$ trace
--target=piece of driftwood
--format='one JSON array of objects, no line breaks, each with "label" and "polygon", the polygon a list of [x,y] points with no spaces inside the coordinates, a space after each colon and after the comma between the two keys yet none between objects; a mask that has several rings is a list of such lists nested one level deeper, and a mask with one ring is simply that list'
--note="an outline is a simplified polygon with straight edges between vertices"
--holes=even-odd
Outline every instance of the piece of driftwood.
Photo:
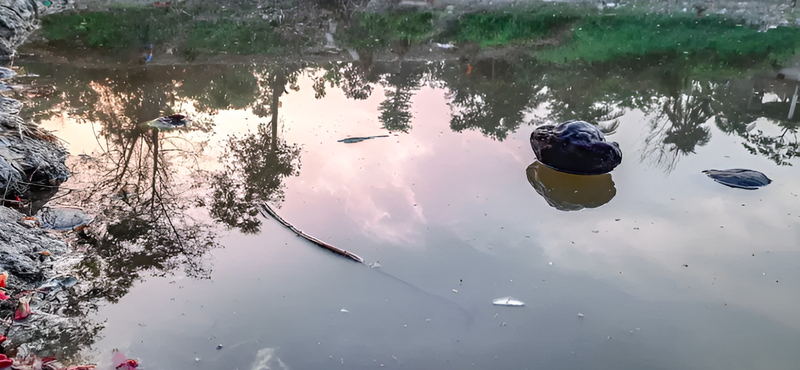
[{"label": "piece of driftwood", "polygon": [[324,242],[305,233],[299,230],[290,224],[278,215],[267,203],[262,203],[262,216],[265,213],[275,219],[285,227],[289,229],[297,235],[321,247],[334,253],[363,264],[365,263],[364,259],[355,254],[336,247]]}]

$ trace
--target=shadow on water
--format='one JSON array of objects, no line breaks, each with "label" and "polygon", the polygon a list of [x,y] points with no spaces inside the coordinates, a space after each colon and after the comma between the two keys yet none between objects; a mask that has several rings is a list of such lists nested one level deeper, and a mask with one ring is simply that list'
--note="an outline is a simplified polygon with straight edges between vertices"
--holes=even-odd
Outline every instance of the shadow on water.
[{"label": "shadow on water", "polygon": [[617,194],[611,174],[593,175],[580,175],[570,174],[558,171],[536,161],[526,168],[526,173],[528,180],[538,194],[542,196],[550,206],[563,211],[576,211],[586,208],[596,208],[609,202]]}]

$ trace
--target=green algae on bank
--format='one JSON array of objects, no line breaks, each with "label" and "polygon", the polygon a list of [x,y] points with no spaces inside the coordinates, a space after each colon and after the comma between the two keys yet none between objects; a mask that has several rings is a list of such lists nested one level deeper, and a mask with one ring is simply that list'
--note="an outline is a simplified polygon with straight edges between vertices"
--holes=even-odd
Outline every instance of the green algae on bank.
[{"label": "green algae on bank", "polygon": [[201,54],[211,55],[221,53],[275,55],[283,52],[288,48],[303,44],[304,36],[280,31],[277,24],[261,20],[245,19],[237,20],[228,18],[208,19],[204,17],[194,17],[185,13],[161,9],[135,9],[123,10],[115,9],[107,12],[95,12],[76,14],[55,14],[43,18],[41,34],[47,43],[63,48],[82,47],[105,50],[123,50],[148,44],[165,45],[182,50],[188,61]]},{"label": "green algae on bank", "polygon": [[572,34],[568,41],[562,45],[540,51],[537,58],[553,62],[569,62],[574,61],[599,62],[655,55],[664,55],[668,56],[701,54],[716,60],[734,61],[749,58],[767,58],[773,63],[779,62],[794,54],[800,43],[800,29],[791,27],[778,27],[764,32],[721,17],[708,17],[698,18],[689,14],[669,15],[630,15],[587,17],[573,24]]}]

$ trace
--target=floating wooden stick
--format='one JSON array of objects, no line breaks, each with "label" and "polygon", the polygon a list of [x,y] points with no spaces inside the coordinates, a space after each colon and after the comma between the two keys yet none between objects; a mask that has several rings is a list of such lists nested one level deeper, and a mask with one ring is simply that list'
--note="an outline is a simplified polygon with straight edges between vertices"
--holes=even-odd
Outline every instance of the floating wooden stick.
[{"label": "floating wooden stick", "polygon": [[297,235],[319,246],[332,252],[363,264],[365,263],[364,259],[355,254],[341,249],[319,240],[299,230],[284,220],[265,202],[262,204],[262,211],[267,214],[292,231]]}]

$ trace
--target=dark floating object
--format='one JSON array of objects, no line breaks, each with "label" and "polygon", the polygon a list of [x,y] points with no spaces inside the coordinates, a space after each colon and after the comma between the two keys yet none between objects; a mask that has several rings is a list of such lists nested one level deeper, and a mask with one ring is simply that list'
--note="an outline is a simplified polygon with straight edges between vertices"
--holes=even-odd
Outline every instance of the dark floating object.
[{"label": "dark floating object", "polygon": [[377,135],[379,136],[359,137],[351,137],[339,140],[336,142],[348,143],[346,144],[352,143],[356,143],[367,140],[372,139],[385,137],[389,137],[389,135]]},{"label": "dark floating object", "polygon": [[150,127],[156,128],[160,130],[168,130],[177,128],[186,127],[189,121],[186,115],[180,114],[174,114],[167,116],[162,117],[149,121],[145,122],[144,124]]},{"label": "dark floating object", "polygon": [[545,166],[540,162],[536,161],[526,169],[527,178],[538,194],[542,196],[550,206],[563,211],[576,211],[586,208],[596,208],[609,202],[616,194],[615,185],[610,174],[594,175],[589,176],[564,173]]},{"label": "dark floating object", "polygon": [[571,120],[557,125],[545,125],[536,128],[531,135],[531,145],[538,160],[550,167],[563,172],[584,175],[597,175],[609,172],[622,162],[622,153],[617,142],[606,142],[603,134],[596,126],[583,121]]},{"label": "dark floating object", "polygon": [[43,228],[55,230],[71,230],[87,224],[91,222],[92,218],[81,209],[77,207],[42,207],[36,215],[34,216],[35,220],[39,222]]},{"label": "dark floating object", "polygon": [[701,171],[704,173],[715,181],[724,185],[735,188],[754,190],[767,185],[773,182],[761,172],[744,169],[730,169],[728,170],[707,170]]}]

